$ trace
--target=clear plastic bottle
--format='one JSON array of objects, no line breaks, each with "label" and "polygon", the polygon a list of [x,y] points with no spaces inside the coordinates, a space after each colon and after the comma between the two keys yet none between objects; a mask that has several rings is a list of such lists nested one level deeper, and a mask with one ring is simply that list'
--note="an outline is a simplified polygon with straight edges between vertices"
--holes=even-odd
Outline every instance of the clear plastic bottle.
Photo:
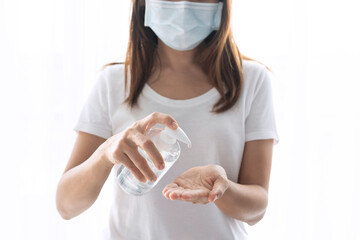
[{"label": "clear plastic bottle", "polygon": [[160,153],[164,159],[165,165],[164,169],[160,170],[156,167],[145,151],[139,147],[138,148],[139,153],[145,158],[147,162],[151,169],[157,177],[157,181],[153,182],[148,181],[144,183],[137,180],[130,171],[123,165],[120,166],[117,172],[118,181],[120,185],[124,191],[130,194],[137,195],[142,195],[150,191],[160,180],[176,161],[179,158],[181,150],[180,145],[177,140],[179,140],[187,144],[188,148],[192,147],[191,146],[191,142],[187,136],[184,132],[179,126],[176,130],[172,130],[163,124],[158,124],[151,128],[146,135],[152,140]]}]

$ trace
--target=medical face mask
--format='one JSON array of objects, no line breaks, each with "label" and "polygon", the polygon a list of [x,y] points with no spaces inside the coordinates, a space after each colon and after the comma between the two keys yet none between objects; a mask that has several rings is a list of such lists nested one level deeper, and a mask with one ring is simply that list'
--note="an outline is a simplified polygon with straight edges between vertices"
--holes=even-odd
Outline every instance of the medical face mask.
[{"label": "medical face mask", "polygon": [[199,45],[213,30],[218,30],[220,26],[223,4],[222,2],[216,3],[203,3],[183,1],[146,0],[144,26],[149,26],[160,39],[168,46],[179,51],[184,51],[193,49]]}]

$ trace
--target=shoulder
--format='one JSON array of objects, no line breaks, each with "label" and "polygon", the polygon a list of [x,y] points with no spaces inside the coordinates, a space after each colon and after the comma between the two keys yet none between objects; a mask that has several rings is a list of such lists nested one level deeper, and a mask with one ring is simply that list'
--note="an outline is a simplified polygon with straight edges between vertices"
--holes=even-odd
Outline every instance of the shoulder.
[{"label": "shoulder", "polygon": [[249,60],[242,60],[242,66],[244,81],[245,88],[246,88],[250,91],[256,91],[263,83],[271,81],[270,80],[272,75],[270,71],[266,68],[266,66],[258,62]]},{"label": "shoulder", "polygon": [[95,87],[96,91],[99,91],[107,95],[109,101],[110,100],[116,99],[120,97],[123,98],[124,96],[125,83],[124,68],[125,70],[124,64],[115,64],[111,65],[108,65],[97,70],[96,74],[96,78]]},{"label": "shoulder", "polygon": [[125,70],[124,64],[119,63],[111,65],[108,65],[102,68],[98,73],[99,75],[103,80],[109,90],[110,91],[114,90],[115,91],[119,91],[120,88],[123,88],[125,79],[124,68]]},{"label": "shoulder", "polygon": [[125,78],[124,73],[124,68],[125,70],[124,64],[120,63],[115,63],[117,64],[109,65],[105,66],[101,71],[100,69],[101,74],[108,80],[106,81],[112,81],[116,80],[123,79]]},{"label": "shoulder", "polygon": [[242,68],[244,77],[251,79],[253,82],[255,78],[258,78],[270,71],[264,65],[258,62],[249,60],[242,60]]}]

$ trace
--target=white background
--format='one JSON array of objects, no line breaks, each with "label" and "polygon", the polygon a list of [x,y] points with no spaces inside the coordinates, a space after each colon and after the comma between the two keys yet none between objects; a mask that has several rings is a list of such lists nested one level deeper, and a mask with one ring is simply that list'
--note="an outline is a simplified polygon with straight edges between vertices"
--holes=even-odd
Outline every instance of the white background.
[{"label": "white background", "polygon": [[[317,239],[360,239],[359,227],[360,201],[359,187],[360,153],[359,66],[360,44],[360,17],[355,0],[336,1],[332,0],[259,0],[245,1],[233,0],[233,30],[241,53],[268,65],[276,75],[273,85],[277,125],[280,141],[274,148],[268,211],[264,219],[255,226],[247,227],[251,240],[262,239]],[[96,72],[103,64],[123,60],[127,46],[130,0],[0,0],[0,67],[1,73],[0,104],[1,110],[0,225],[0,239],[96,239],[106,220],[110,194],[107,182],[94,205],[84,213],[69,221],[62,220],[55,207],[56,187],[70,154],[76,135],[72,128],[93,83]]]}]

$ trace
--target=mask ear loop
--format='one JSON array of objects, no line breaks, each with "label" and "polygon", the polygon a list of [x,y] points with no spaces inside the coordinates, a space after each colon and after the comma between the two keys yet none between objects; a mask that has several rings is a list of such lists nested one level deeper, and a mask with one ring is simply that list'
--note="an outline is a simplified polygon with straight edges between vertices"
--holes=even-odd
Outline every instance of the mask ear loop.
[{"label": "mask ear loop", "polygon": [[145,6],[144,21],[144,26],[146,26],[144,27],[149,26],[148,23],[147,17],[149,13],[148,12],[149,6],[148,8],[149,2],[148,0],[145,0]]},{"label": "mask ear loop", "polygon": [[215,30],[219,30],[220,29],[221,21],[222,14],[223,8],[223,2],[219,2],[218,8],[215,15],[214,26],[211,27]]}]

